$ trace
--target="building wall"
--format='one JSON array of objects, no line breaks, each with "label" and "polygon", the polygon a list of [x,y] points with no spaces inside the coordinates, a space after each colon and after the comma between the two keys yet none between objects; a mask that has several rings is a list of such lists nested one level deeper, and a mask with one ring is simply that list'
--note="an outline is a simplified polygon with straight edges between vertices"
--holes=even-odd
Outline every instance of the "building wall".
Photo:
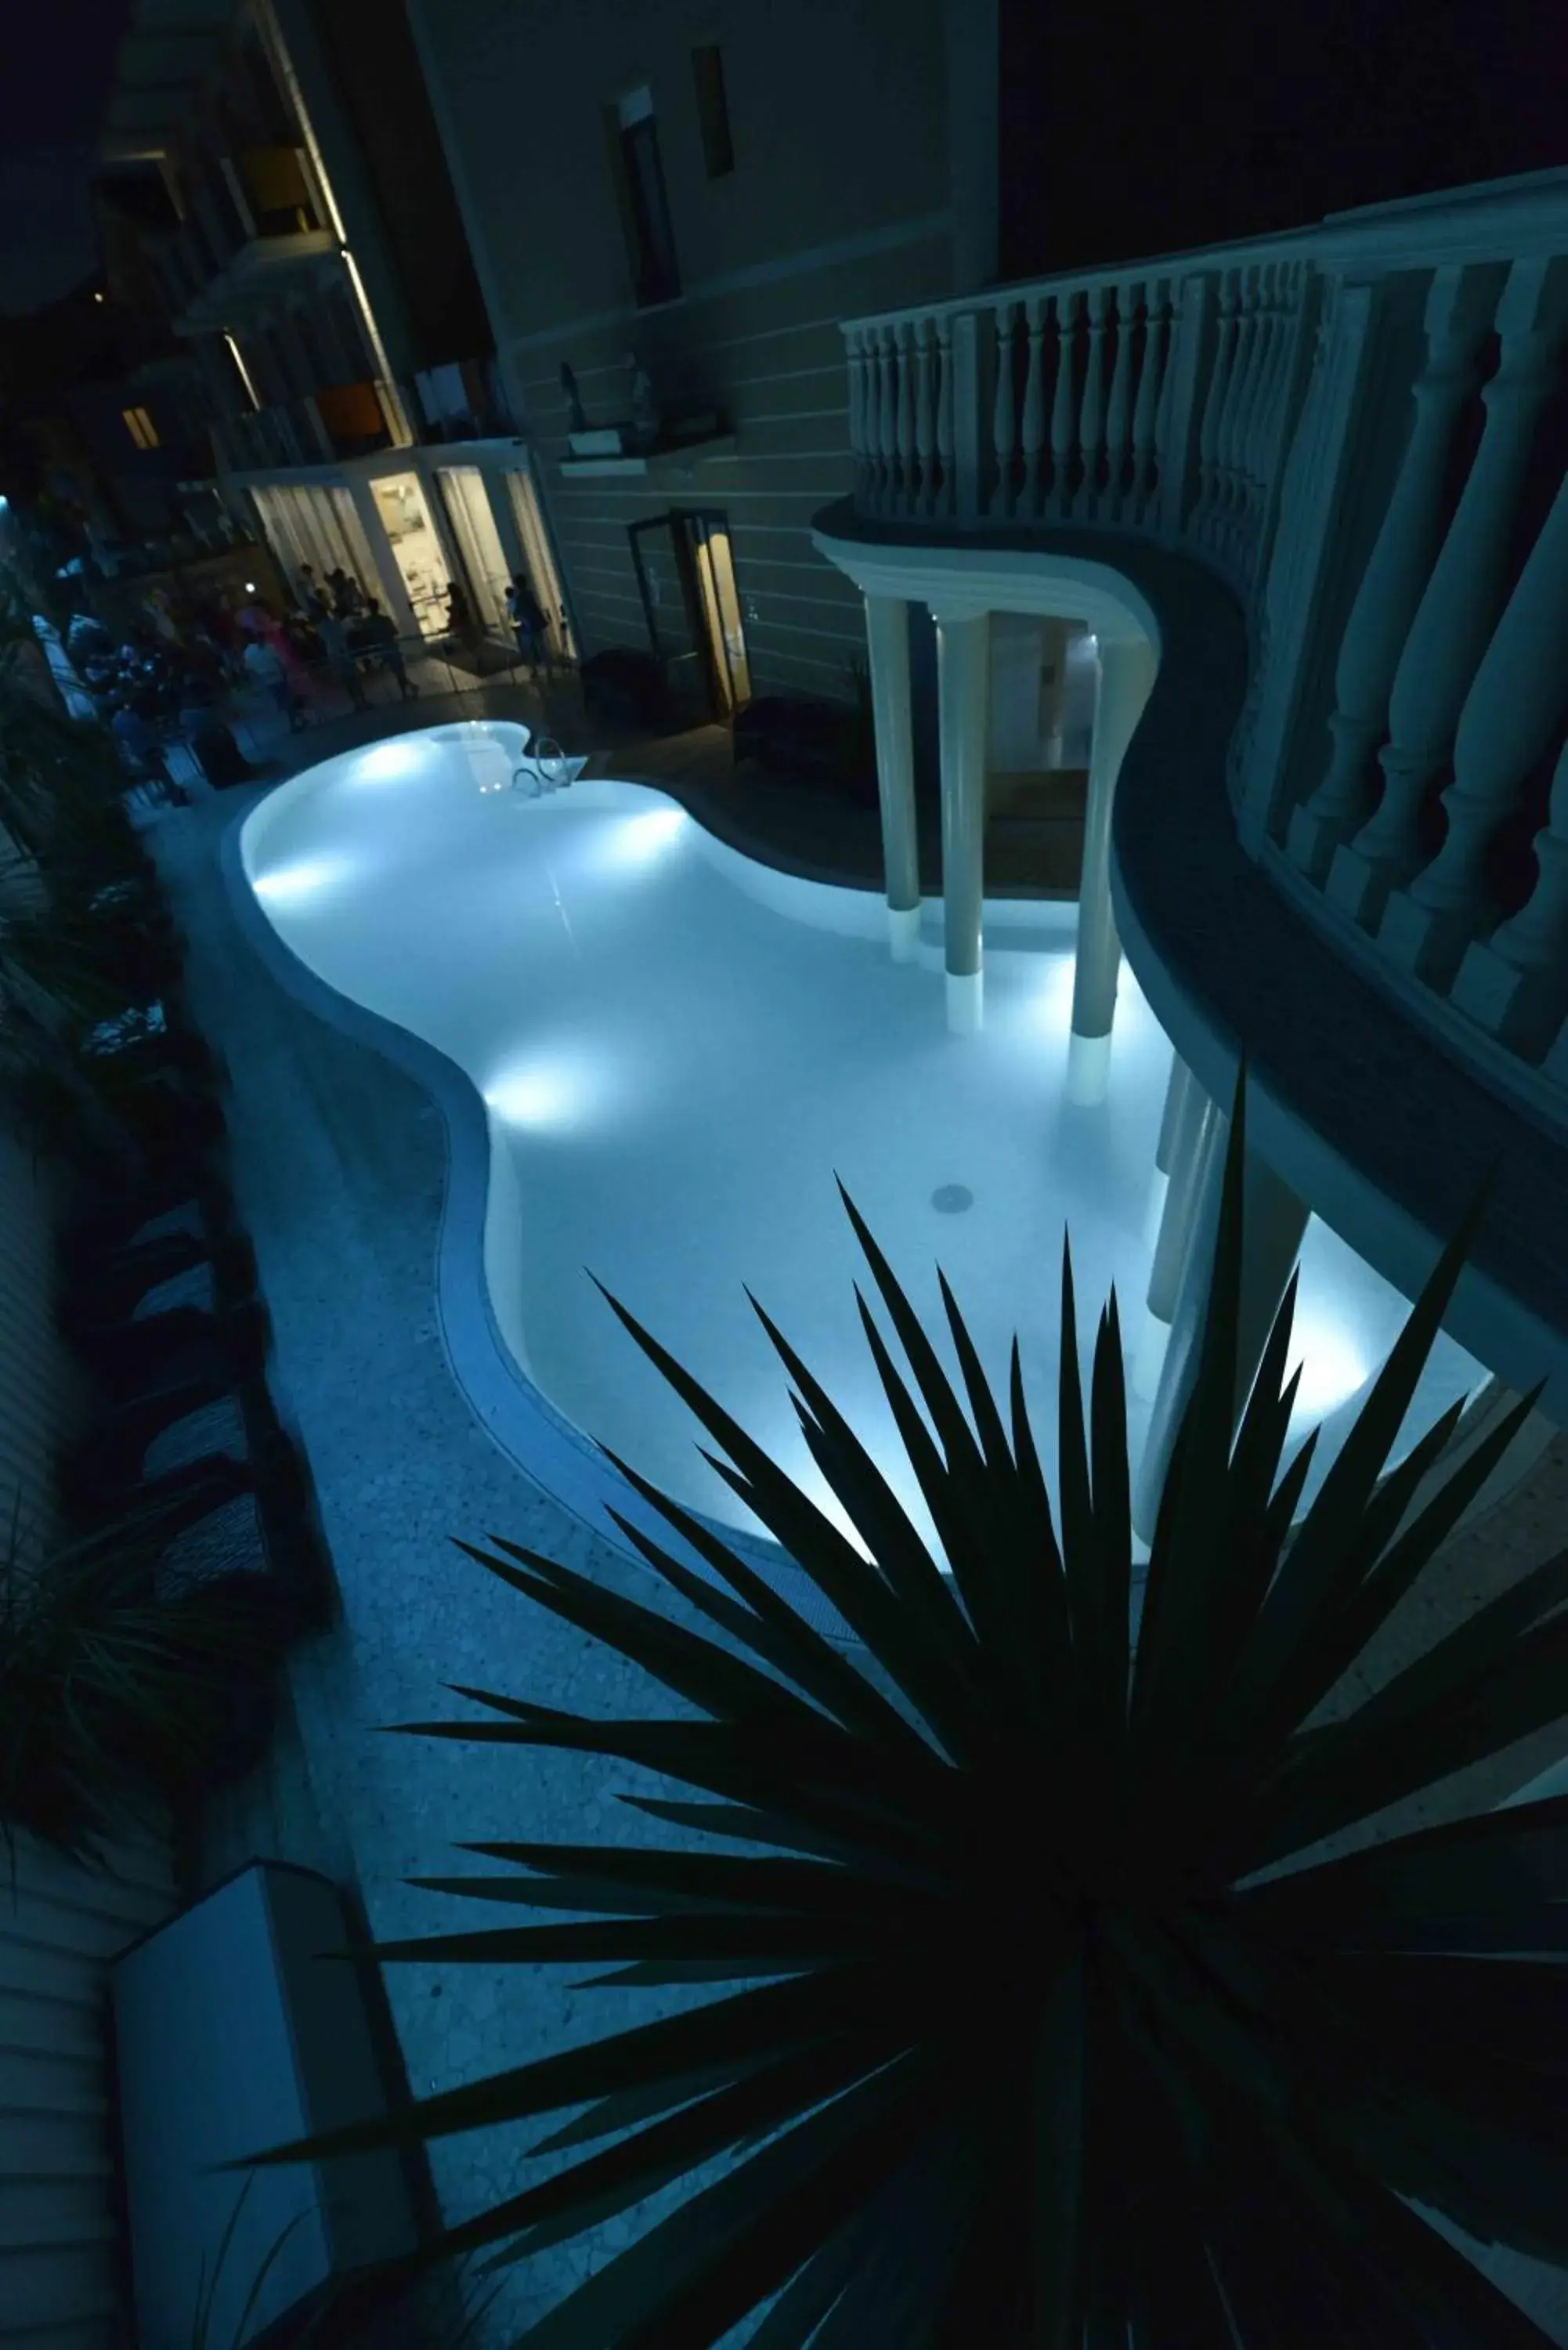
[{"label": "building wall", "polygon": [[[844,665],[865,643],[858,597],[810,546],[811,516],[850,486],[842,317],[937,296],[950,289],[952,266],[944,73],[948,16],[941,0],[808,0],[788,11],[762,11],[728,0],[700,13],[676,0],[589,0],[569,10],[521,12],[496,0],[455,16],[433,0],[410,4],[510,390],[534,443],[581,651],[648,641],[627,525],[680,506],[724,513],[729,522],[754,690],[847,693]],[[568,426],[559,366],[569,360],[591,423],[627,420],[634,348],[662,402],[718,409],[734,427],[735,454],[679,473],[666,463],[645,478],[561,475]],[[681,288],[680,299],[639,311],[608,154],[605,109],[642,83],[651,89]],[[706,172],[691,50],[715,39],[721,47],[735,168],[713,181]]]},{"label": "building wall", "polygon": [[[126,2339],[107,2034],[108,1965],[119,1950],[171,1912],[175,1902],[169,1848],[156,1840],[129,1840],[113,1853],[113,1875],[90,1875],[23,1835],[16,1839],[16,1898],[9,1857],[0,1842],[0,2337],[10,2350],[113,2350]],[[53,1325],[49,1196],[28,1150],[0,1131],[0,1507],[20,1503],[20,1527],[42,1529],[53,1451],[72,1424],[78,1393],[72,1363]]]}]

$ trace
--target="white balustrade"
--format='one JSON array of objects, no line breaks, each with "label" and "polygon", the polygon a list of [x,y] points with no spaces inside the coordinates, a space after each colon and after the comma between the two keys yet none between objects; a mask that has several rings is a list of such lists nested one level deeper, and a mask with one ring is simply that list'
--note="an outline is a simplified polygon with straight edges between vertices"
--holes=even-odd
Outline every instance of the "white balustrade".
[{"label": "white balustrade", "polygon": [[1043,296],[1031,296],[1024,305],[1027,333],[1027,367],[1021,432],[1023,473],[1018,509],[1028,517],[1039,515],[1042,496],[1041,459],[1045,435],[1043,348],[1046,303]]},{"label": "white balustrade", "polygon": [[1116,351],[1106,420],[1107,472],[1101,518],[1113,523],[1121,519],[1129,457],[1130,384],[1134,323],[1139,289],[1136,285],[1120,288],[1116,296]]},{"label": "white balustrade", "polygon": [[1453,266],[1435,273],[1425,308],[1425,361],[1412,390],[1414,411],[1410,434],[1373,550],[1346,621],[1335,674],[1335,706],[1328,723],[1333,747],[1324,780],[1293,816],[1287,846],[1293,862],[1314,879],[1324,879],[1335,847],[1365,824],[1371,810],[1373,754],[1386,736],[1390,697],[1400,656],[1437,553],[1441,533],[1442,489],[1461,411],[1479,383],[1481,348],[1496,306],[1500,272]]},{"label": "white balustrade", "polygon": [[915,365],[912,332],[909,321],[903,321],[895,333],[895,364],[898,379],[897,420],[898,467],[898,511],[905,515],[918,512],[914,382]]},{"label": "white balustrade", "polygon": [[1496,316],[1503,350],[1498,370],[1481,394],[1487,417],[1481,442],[1400,656],[1390,699],[1390,739],[1379,756],[1386,781],[1382,801],[1331,871],[1330,893],[1370,928],[1380,920],[1389,889],[1406,882],[1421,866],[1421,819],[1429,785],[1449,754],[1461,712],[1499,615],[1510,543],[1536,421],[1553,387],[1556,358],[1568,320],[1563,269],[1559,264],[1535,259],[1513,264]]},{"label": "white balustrade", "polygon": [[930,321],[923,317],[915,322],[913,363],[918,376],[915,406],[915,442],[919,473],[918,494],[914,510],[928,516],[937,512],[937,494],[933,470],[935,449],[935,422],[932,390],[932,359]]},{"label": "white balustrade", "polygon": [[1132,433],[1133,452],[1131,484],[1125,514],[1136,525],[1142,525],[1154,505],[1158,484],[1155,460],[1157,421],[1167,379],[1165,365],[1169,318],[1169,281],[1150,281],[1146,292],[1144,329]]},{"label": "white balustrade", "polygon": [[889,326],[879,333],[877,348],[878,387],[878,458],[879,511],[887,515],[897,512],[897,361],[896,328]]},{"label": "white balustrade", "polygon": [[1074,518],[1087,521],[1097,517],[1105,418],[1104,346],[1106,287],[1097,286],[1090,288],[1087,298],[1088,348],[1078,434],[1083,472],[1073,506]]},{"label": "white balustrade", "polygon": [[1220,495],[1220,448],[1221,426],[1230,394],[1234,360],[1238,305],[1238,272],[1227,271],[1220,287],[1214,362],[1206,395],[1199,444],[1199,494],[1188,528],[1194,538],[1208,542]]},{"label": "white balustrade", "polygon": [[1250,400],[1252,397],[1259,350],[1261,319],[1259,272],[1254,268],[1240,272],[1231,368],[1217,433],[1214,501],[1208,521],[1209,536],[1216,553],[1228,553],[1245,497],[1241,472]]},{"label": "white balustrade", "polygon": [[1071,477],[1075,409],[1074,378],[1079,294],[1073,292],[1056,296],[1057,359],[1051,426],[1053,465],[1051,497],[1055,515],[1064,517],[1070,510],[1072,491]]},{"label": "white balustrade", "polygon": [[999,306],[995,313],[995,388],[993,419],[993,439],[997,473],[990,510],[993,516],[1007,518],[1012,512],[1015,425],[1013,374],[1013,341],[1016,305],[1009,301]]},{"label": "white balustrade", "polygon": [[1568,702],[1568,666],[1562,655],[1568,634],[1568,482],[1566,476],[1521,573],[1467,697],[1454,747],[1455,782],[1441,798],[1448,828],[1438,853],[1405,891],[1390,897],[1378,936],[1394,960],[1430,984],[1442,985],[1450,978],[1486,913],[1483,860],[1501,823],[1512,812],[1526,775],[1557,736]]},{"label": "white balustrade", "polygon": [[[1361,927],[1403,985],[1449,998],[1430,1014],[1452,1035],[1484,1035],[1568,1094],[1568,751],[1559,761],[1530,898],[1501,922],[1489,896],[1501,827],[1513,833],[1568,713],[1568,490],[1560,495],[1515,581],[1526,490],[1550,463],[1540,428],[1560,390],[1568,324],[1568,172],[1406,208],[1385,208],[1165,265],[1164,275],[1084,272],[846,324],[849,433],[857,507],[867,516],[1028,532],[1071,525],[1151,538],[1218,571],[1246,606],[1250,671],[1227,775],[1250,853],[1281,837],[1296,872]],[[1434,853],[1432,794],[1440,789],[1443,827]]]},{"label": "white balustrade", "polygon": [[867,418],[867,353],[869,330],[853,327],[846,331],[847,393],[847,423],[850,450],[855,462],[855,494],[857,504],[867,504],[871,487],[871,463]]},{"label": "white balustrade", "polygon": [[1568,745],[1566,742],[1557,760],[1551,786],[1549,824],[1534,838],[1537,881],[1526,903],[1485,941],[1473,942],[1468,949],[1452,990],[1452,1002],[1487,1032],[1518,1053],[1534,1057],[1568,1009]]},{"label": "white balustrade", "polygon": [[955,512],[955,455],[953,413],[951,323],[947,315],[940,315],[936,323],[938,383],[936,411],[936,445],[940,481],[931,511],[950,517]]}]

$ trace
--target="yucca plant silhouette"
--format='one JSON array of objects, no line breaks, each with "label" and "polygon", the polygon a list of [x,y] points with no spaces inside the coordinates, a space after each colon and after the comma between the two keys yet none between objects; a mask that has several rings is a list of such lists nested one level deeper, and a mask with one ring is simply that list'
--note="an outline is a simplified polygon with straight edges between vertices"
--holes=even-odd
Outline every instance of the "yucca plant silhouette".
[{"label": "yucca plant silhouette", "polygon": [[693,1710],[670,1721],[596,1721],[497,1692],[462,1690],[498,1720],[404,1725],[417,1734],[577,1751],[652,1769],[689,1794],[629,1801],[656,1820],[752,1850],[504,1843],[468,1846],[513,1872],[415,1882],[569,1919],[380,1945],[383,1962],[587,1965],[598,1983],[718,1987],[713,1998],[262,2159],[291,2160],[571,2111],[537,2147],[571,2161],[445,2236],[419,2260],[493,2244],[509,2263],[685,2180],[689,2191],[521,2337],[534,2350],[712,2345],[755,2313],[755,2350],[1077,2350],[1084,2345],[1543,2344],[1546,2340],[1433,2221],[1552,2261],[1568,2261],[1568,1977],[1563,1965],[1568,1800],[1485,1814],[1324,1859],[1313,1848],[1568,1711],[1567,1554],[1527,1575],[1348,1711],[1320,1712],[1496,1465],[1536,1399],[1521,1399],[1435,1497],[1411,1505],[1456,1426],[1457,1406],[1382,1476],[1482,1209],[1448,1245],[1312,1506],[1293,1526],[1313,1444],[1282,1468],[1296,1381],[1287,1384],[1294,1283],[1236,1429],[1245,1079],[1232,1110],[1208,1326],[1137,1604],[1120,1340],[1114,1297],[1100,1320],[1085,1421],[1070,1257],[1063,1273],[1058,1490],[1052,1511],[1013,1349],[1009,1396],[993,1397],[945,1281],[954,1383],[854,1206],[846,1201],[909,1378],[861,1298],[866,1336],[946,1556],[944,1572],[846,1421],[765,1313],[812,1455],[871,1555],[857,1549],[618,1304],[614,1311],[726,1455],[720,1471],[846,1624],[860,1652],[825,1638],[722,1541],[623,1462],[628,1482],[707,1565],[701,1575],[622,1519],[641,1556],[709,1627],[701,1634],[507,1541],[470,1555],[521,1594],[642,1666]]}]

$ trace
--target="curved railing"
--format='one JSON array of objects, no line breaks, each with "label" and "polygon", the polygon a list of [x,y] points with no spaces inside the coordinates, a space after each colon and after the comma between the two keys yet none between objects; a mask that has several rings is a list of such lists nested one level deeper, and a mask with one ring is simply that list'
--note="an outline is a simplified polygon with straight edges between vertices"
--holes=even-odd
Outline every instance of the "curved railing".
[{"label": "curved railing", "polygon": [[1226,582],[1247,615],[1250,685],[1230,756],[1230,791],[1248,852],[1415,1016],[1554,1128],[1568,1124],[1568,171],[1345,214],[1284,236],[1024,285],[845,324],[857,511],[890,527],[1061,528],[1132,535],[1189,553]]}]

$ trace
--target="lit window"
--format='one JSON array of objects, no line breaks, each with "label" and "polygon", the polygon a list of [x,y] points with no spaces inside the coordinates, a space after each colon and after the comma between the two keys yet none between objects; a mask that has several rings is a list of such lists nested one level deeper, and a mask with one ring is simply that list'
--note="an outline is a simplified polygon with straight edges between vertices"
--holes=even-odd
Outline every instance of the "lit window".
[{"label": "lit window", "polygon": [[711,180],[728,174],[735,169],[720,46],[716,43],[696,47],[691,53],[700,126],[708,176]]},{"label": "lit window", "polygon": [[148,411],[141,406],[122,411],[122,417],[133,443],[139,450],[149,451],[160,447],[160,437]]}]

